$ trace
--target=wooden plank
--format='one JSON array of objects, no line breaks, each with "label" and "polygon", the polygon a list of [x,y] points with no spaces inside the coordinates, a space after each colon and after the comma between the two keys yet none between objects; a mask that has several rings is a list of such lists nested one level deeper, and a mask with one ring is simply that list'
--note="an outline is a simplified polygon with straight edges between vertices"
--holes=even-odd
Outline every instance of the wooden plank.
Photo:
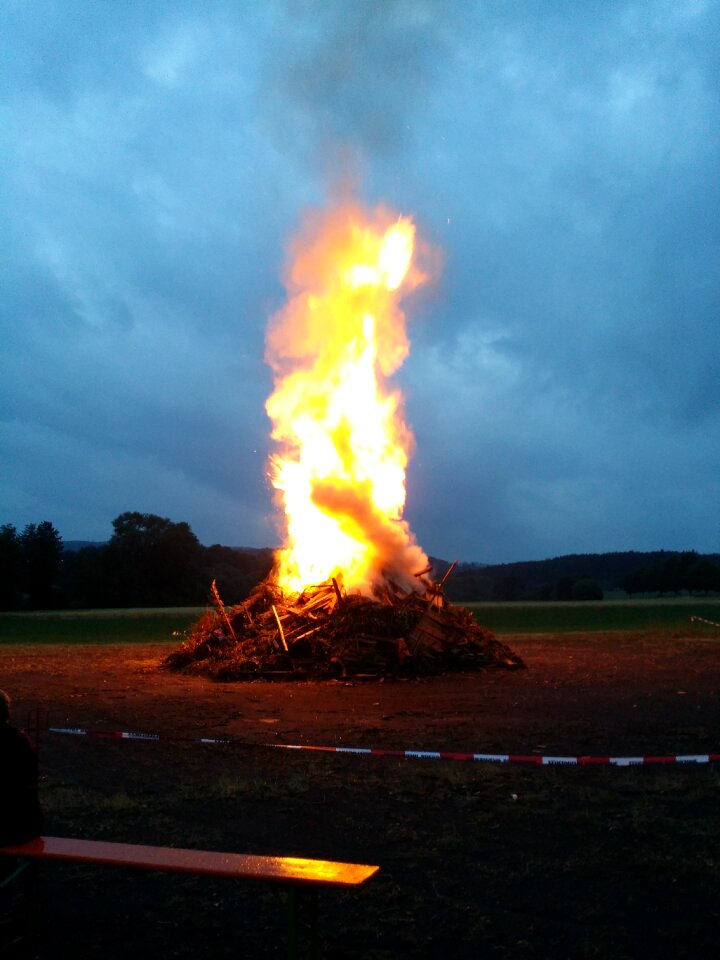
[{"label": "wooden plank", "polygon": [[237,637],[228,616],[219,594],[215,579],[213,579],[211,588],[217,608],[221,614],[235,643],[237,644]]},{"label": "wooden plank", "polygon": [[446,582],[454,570],[458,562],[458,560],[453,561],[438,585],[441,591],[444,586]]},{"label": "wooden plank", "polygon": [[59,860],[160,871],[165,871],[316,886],[353,888],[361,886],[379,871],[379,866],[288,857],[280,857],[240,854],[54,837],[40,837],[26,843],[0,847],[0,856]]},{"label": "wooden plank", "polygon": [[285,652],[288,652],[288,646],[285,637],[282,625],[275,605],[272,605],[272,610],[274,614],[283,648],[284,648]]}]

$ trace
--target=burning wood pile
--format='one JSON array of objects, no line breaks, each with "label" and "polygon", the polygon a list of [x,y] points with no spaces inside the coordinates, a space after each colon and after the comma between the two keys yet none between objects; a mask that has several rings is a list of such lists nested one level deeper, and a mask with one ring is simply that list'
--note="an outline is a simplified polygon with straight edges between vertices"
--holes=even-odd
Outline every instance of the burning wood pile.
[{"label": "burning wood pile", "polygon": [[[415,263],[416,236],[413,221],[381,207],[369,212],[349,198],[324,212],[308,214],[299,235],[292,242],[285,280],[288,302],[269,320],[265,356],[274,373],[274,389],[266,404],[275,446],[268,476],[284,513],[283,548],[277,553],[275,570],[243,604],[226,609],[214,589],[214,607],[196,623],[182,647],[165,660],[168,667],[206,673],[221,680],[256,676],[325,676],[421,674],[494,665],[521,667],[521,661],[488,631],[476,625],[469,611],[448,606],[440,584],[428,578],[431,567],[404,517],[406,468],[414,439],[403,417],[403,395],[388,380],[408,356],[409,344],[400,300],[428,280],[432,271]],[[419,244],[429,266],[433,258],[423,243]]]},{"label": "burning wood pile", "polygon": [[471,611],[447,604],[441,585],[429,581],[424,593],[406,591],[397,585],[387,582],[383,597],[376,599],[344,592],[336,577],[289,598],[269,579],[258,585],[245,603],[225,608],[213,583],[214,605],[193,625],[185,642],[164,660],[167,668],[203,674],[222,681],[258,678],[266,679],[414,676],[493,667],[520,668],[525,664],[488,630],[475,624]]}]

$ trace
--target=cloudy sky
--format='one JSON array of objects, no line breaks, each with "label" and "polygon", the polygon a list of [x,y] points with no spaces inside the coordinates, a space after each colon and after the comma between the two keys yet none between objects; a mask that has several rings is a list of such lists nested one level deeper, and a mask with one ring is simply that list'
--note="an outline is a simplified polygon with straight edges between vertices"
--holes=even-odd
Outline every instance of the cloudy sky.
[{"label": "cloudy sky", "polygon": [[442,276],[409,316],[412,352],[400,375],[417,444],[408,477],[407,517],[424,549],[441,557],[496,562],[611,550],[679,549],[720,551],[720,3],[704,0],[282,0],[155,2],[149,0],[0,0],[0,321],[2,325],[0,523],[53,522],[65,539],[108,539],[113,518],[129,509],[188,521],[202,542],[260,546],[278,543],[266,470],[269,424],[263,407],[272,385],[263,357],[266,320],[284,301],[280,280],[287,244],[305,207],[325,204],[334,181],[354,179],[363,203],[383,203],[414,218],[423,237],[443,252]]}]

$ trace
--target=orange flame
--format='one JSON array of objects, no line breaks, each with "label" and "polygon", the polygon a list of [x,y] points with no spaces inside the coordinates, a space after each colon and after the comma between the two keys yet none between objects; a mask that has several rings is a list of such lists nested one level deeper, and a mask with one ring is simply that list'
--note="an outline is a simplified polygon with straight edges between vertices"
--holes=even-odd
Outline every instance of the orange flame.
[{"label": "orange flame", "polygon": [[409,590],[422,588],[414,574],[427,566],[427,559],[402,517],[405,500],[405,476],[412,435],[402,418],[402,396],[387,385],[387,378],[399,368],[410,351],[399,299],[426,279],[413,264],[415,229],[411,221],[380,208],[370,213],[348,202],[333,211],[311,215],[293,245],[286,284],[288,303],[270,320],[265,357],[275,372],[275,388],[266,405],[279,451],[270,460],[271,481],[284,508],[287,534],[276,573],[278,583],[287,593],[299,593],[305,586],[340,576],[349,591],[370,595],[387,577]]}]

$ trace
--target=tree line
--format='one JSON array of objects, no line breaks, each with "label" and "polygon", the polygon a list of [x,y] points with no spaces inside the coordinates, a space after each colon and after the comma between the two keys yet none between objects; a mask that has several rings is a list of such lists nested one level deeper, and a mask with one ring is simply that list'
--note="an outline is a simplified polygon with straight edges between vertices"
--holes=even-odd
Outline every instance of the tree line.
[{"label": "tree line", "polygon": [[461,601],[568,601],[601,600],[606,593],[622,590],[629,596],[678,594],[682,592],[701,594],[720,591],[720,558],[717,554],[701,555],[694,551],[676,552],[670,551],[637,552],[628,551],[597,554],[572,554],[540,561],[527,561],[495,565],[461,564],[448,581],[446,591],[450,599]]},{"label": "tree line", "polygon": [[[221,545],[202,546],[187,522],[176,522],[154,514],[124,512],[113,521],[113,534],[107,543],[66,550],[61,535],[50,521],[29,524],[19,533],[11,523],[0,526],[0,611],[201,605],[207,601],[212,581],[216,580],[222,599],[229,604],[240,603],[269,572],[273,562],[272,549],[233,548]],[[720,592],[720,555],[701,555],[693,551],[640,553],[631,551],[622,553],[571,555],[544,560],[492,565],[460,564],[445,584],[448,598],[456,601],[601,600],[606,591],[621,589],[630,596]],[[449,565],[445,561],[433,559],[435,577],[441,577]]]},{"label": "tree line", "polygon": [[247,596],[252,587],[266,576],[272,567],[273,553],[271,549],[236,549],[217,544],[209,547],[202,546],[187,522],[177,522],[152,514],[126,511],[113,521],[113,534],[107,543],[66,551],[61,535],[50,521],[29,524],[20,532],[11,524],[0,525],[0,610],[26,610],[201,605],[207,601],[212,581],[216,580],[222,599],[229,604],[239,603]]},{"label": "tree line", "polygon": [[712,592],[720,591],[720,566],[709,557],[700,555],[694,552],[683,552],[664,557],[627,574],[620,581],[620,586],[629,596],[655,594],[661,596],[669,594],[677,595],[683,592],[708,594]]}]

